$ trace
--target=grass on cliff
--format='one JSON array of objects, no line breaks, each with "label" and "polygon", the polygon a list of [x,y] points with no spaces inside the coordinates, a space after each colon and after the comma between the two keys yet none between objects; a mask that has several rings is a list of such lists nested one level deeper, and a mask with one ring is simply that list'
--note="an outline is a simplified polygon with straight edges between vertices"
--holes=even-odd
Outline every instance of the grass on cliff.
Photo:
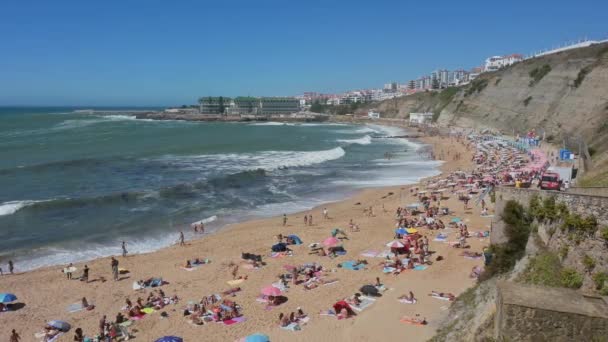
[{"label": "grass on cliff", "polygon": [[468,87],[465,92],[465,97],[473,94],[477,92],[478,93],[482,91],[488,84],[488,80],[486,79],[482,79],[478,78],[474,80],[473,80]]},{"label": "grass on cliff", "polygon": [[532,78],[529,84],[530,88],[531,87],[538,83],[545,76],[551,71],[551,66],[547,64],[544,64],[543,66],[535,68],[529,72],[529,76]]},{"label": "grass on cliff", "polygon": [[579,72],[574,82],[574,87],[577,88],[581,85],[586,75],[591,71],[591,67],[583,67]]},{"label": "grass on cliff", "polygon": [[523,257],[528,239],[531,229],[531,223],[530,216],[525,208],[520,204],[513,200],[507,201],[501,217],[505,224],[505,232],[508,242],[503,244],[490,246],[490,251],[493,255],[489,265],[488,264],[480,277],[480,281],[486,280],[496,275],[508,272],[513,268],[517,261]]},{"label": "grass on cliff", "polygon": [[455,95],[459,92],[460,88],[454,87],[448,87],[439,93],[439,102],[433,113],[433,120],[435,123],[438,119],[442,110],[452,101]]},{"label": "grass on cliff", "polygon": [[[563,287],[577,289],[581,287],[583,282],[583,276],[575,270],[571,268],[564,268],[561,263],[560,258],[553,252],[546,250],[536,256],[531,258],[526,268],[519,277],[519,281],[529,284],[551,287]],[[603,287],[603,279],[602,284]]]}]

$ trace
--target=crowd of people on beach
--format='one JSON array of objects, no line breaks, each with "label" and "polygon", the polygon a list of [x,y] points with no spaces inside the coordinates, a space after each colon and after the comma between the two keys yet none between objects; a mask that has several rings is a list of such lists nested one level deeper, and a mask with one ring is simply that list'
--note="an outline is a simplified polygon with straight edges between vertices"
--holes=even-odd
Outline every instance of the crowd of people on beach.
[{"label": "crowd of people on beach", "polygon": [[[468,237],[486,237],[485,232],[473,236],[466,223],[454,215],[454,209],[446,206],[452,196],[462,202],[464,213],[471,210],[470,201],[481,206],[481,216],[490,216],[485,196],[497,185],[521,186],[538,178],[546,165],[536,168],[528,167],[539,156],[487,135],[457,135],[458,141],[474,151],[472,158],[475,168],[469,172],[456,171],[431,178],[419,185],[410,187],[410,197],[415,203],[396,207],[394,213],[394,231],[385,232],[387,240],[392,238],[386,251],[337,264],[335,269],[326,267],[329,261],[347,254],[346,247],[351,239],[356,239],[362,228],[350,218],[348,230],[334,227],[327,231],[327,239],[319,243],[310,243],[308,250],[311,261],[300,265],[287,265],[273,285],[277,293],[260,297],[267,306],[281,306],[284,291],[300,286],[307,291],[338,282],[337,271],[379,270],[384,274],[397,276],[409,270],[423,270],[442,260],[443,256],[435,256],[428,237],[435,235],[435,241],[446,242],[448,229],[457,235],[457,241],[449,245],[464,250],[462,255],[469,258],[483,258],[485,253],[469,251]],[[151,313],[162,310],[160,317],[168,317],[166,307],[179,304],[183,301],[176,294],[168,297],[160,287],[166,283],[160,278],[149,277],[135,282],[134,287],[143,291],[151,289],[147,296],[140,296],[133,302],[127,297],[124,306],[112,321],[103,315],[96,335],[88,339],[81,328],[74,329],[74,341],[114,341],[120,336],[127,340],[131,335],[130,326]],[[235,286],[219,294],[205,296],[184,306],[183,315],[190,324],[203,325],[212,322],[234,322],[243,317],[243,308],[233,299],[241,289]],[[375,281],[362,285],[358,292],[337,301],[323,314],[343,319],[355,316],[376,300],[386,288],[377,276]],[[288,256],[301,250],[294,247],[303,244],[296,234],[277,234],[269,251],[269,258]],[[312,319],[299,306],[296,311],[278,314],[278,327],[299,330]],[[90,283],[91,271],[85,263],[80,276],[75,277],[76,267],[71,263],[62,270],[68,280],[78,279],[85,283]],[[265,266],[264,255],[241,253],[242,264],[255,269]],[[188,269],[209,263],[210,259],[198,257],[186,260],[182,267]],[[114,281],[121,281],[118,257],[111,256],[110,269]],[[416,315],[403,317],[400,322],[426,326],[426,318]],[[65,332],[47,325],[42,341],[48,341]],[[455,297],[453,293],[433,290],[428,296],[438,299],[453,301]],[[418,300],[411,290],[397,298],[403,304],[415,304]],[[233,281],[245,281],[247,276],[239,275],[239,264],[230,264]],[[365,205],[363,209],[365,217],[375,218],[374,205]],[[95,305],[82,296],[80,303],[85,310],[95,310]],[[191,225],[195,234],[205,233],[204,223],[198,222]],[[313,215],[307,212],[302,220],[305,227],[313,226]],[[321,210],[322,222],[331,222],[328,207]],[[23,339],[14,329],[10,337],[10,342],[19,342]],[[177,242],[178,246],[186,246],[184,233],[180,230]],[[281,217],[280,226],[289,228],[288,217],[285,213]],[[446,153],[456,161],[462,158],[461,152],[451,152]],[[123,258],[128,257],[127,244],[122,240],[121,249]],[[471,274],[477,277],[483,270],[482,266],[474,266]],[[383,257],[379,263],[369,262],[368,257]],[[11,275],[14,271],[14,262],[8,261],[8,269]],[[389,213],[382,203],[380,215]],[[390,159],[391,154],[385,154],[385,158]]]}]

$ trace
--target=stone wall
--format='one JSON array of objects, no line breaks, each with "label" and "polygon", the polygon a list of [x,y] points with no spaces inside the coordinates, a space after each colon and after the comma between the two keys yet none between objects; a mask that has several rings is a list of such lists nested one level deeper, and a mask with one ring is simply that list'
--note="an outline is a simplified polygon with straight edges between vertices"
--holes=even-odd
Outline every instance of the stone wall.
[{"label": "stone wall", "polygon": [[575,212],[585,216],[592,215],[596,217],[600,225],[608,225],[608,197],[573,193],[569,192],[545,191],[534,189],[528,189],[508,187],[497,187],[496,192],[495,215],[492,222],[491,231],[491,244],[498,244],[508,242],[504,232],[505,225],[501,218],[501,214],[508,200],[515,200],[525,207],[527,207],[533,195],[538,195],[542,198],[552,196],[556,197],[556,203],[565,203],[571,212]]},{"label": "stone wall", "polygon": [[497,293],[495,323],[495,339],[499,341],[605,341],[608,336],[608,303],[600,297],[589,297],[568,289],[539,287],[506,282],[498,284]]}]

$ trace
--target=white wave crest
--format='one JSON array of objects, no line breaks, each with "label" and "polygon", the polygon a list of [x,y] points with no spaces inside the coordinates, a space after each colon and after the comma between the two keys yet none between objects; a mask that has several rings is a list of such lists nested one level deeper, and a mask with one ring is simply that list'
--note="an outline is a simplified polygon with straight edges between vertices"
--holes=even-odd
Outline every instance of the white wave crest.
[{"label": "white wave crest", "polygon": [[346,153],[340,146],[329,150],[311,151],[267,151],[256,153],[230,154],[218,154],[191,156],[179,156],[169,155],[155,160],[191,170],[205,170],[212,166],[216,171],[227,172],[231,172],[260,169],[270,171],[283,168],[308,166],[342,158]]},{"label": "white wave crest", "polygon": [[25,201],[11,201],[0,204],[0,216],[10,215],[13,214],[23,208],[41,201],[23,200]]},{"label": "white wave crest", "polygon": [[348,144],[352,144],[367,145],[372,143],[372,139],[371,136],[367,135],[366,136],[356,139],[339,139],[336,141]]},{"label": "white wave crest", "polygon": [[272,122],[262,122],[249,124],[252,126],[279,126],[294,125],[292,124],[285,123],[279,122],[274,122],[270,121]]}]

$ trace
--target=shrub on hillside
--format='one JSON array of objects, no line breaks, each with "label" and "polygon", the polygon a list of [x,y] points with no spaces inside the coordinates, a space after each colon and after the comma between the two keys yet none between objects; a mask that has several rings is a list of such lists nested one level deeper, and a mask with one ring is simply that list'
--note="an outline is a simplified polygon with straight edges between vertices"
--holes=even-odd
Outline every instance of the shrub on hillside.
[{"label": "shrub on hillside", "polygon": [[523,102],[524,106],[528,106],[528,105],[532,99],[532,96],[528,96]]},{"label": "shrub on hillside", "polygon": [[601,290],[608,279],[608,274],[604,272],[598,272],[593,275],[592,278],[596,286],[597,291],[598,290]]},{"label": "shrub on hillside", "polygon": [[591,70],[591,68],[589,67],[583,67],[579,72],[574,82],[574,87],[577,88],[580,86],[583,81],[585,77]]},{"label": "shrub on hillside", "polygon": [[562,286],[569,288],[576,289],[580,288],[582,285],[583,281],[583,277],[573,269],[571,268],[566,268],[561,271],[561,276],[560,274]]},{"label": "shrub on hillside", "polygon": [[486,267],[483,273],[480,277],[481,281],[491,278],[492,276],[510,271],[518,260],[524,255],[527,242],[531,230],[529,217],[522,205],[515,201],[511,200],[506,202],[501,218],[505,223],[505,232],[508,242],[503,244],[490,246],[490,253],[492,253],[492,261]]},{"label": "shrub on hillside", "polygon": [[550,65],[546,64],[545,63],[542,67],[538,68],[538,67],[534,69],[529,72],[529,76],[533,79],[531,80],[530,81],[529,86],[531,87],[538,83],[541,79],[551,71],[551,69]]},{"label": "shrub on hillside", "polygon": [[591,257],[589,255],[585,254],[583,258],[582,262],[585,267],[585,269],[589,272],[594,268],[596,264],[595,260]]},{"label": "shrub on hillside", "polygon": [[560,276],[562,267],[559,258],[553,253],[549,252],[545,252],[538,255],[531,259],[523,273],[521,279],[526,283],[545,286],[558,287],[562,286],[561,278]]}]

